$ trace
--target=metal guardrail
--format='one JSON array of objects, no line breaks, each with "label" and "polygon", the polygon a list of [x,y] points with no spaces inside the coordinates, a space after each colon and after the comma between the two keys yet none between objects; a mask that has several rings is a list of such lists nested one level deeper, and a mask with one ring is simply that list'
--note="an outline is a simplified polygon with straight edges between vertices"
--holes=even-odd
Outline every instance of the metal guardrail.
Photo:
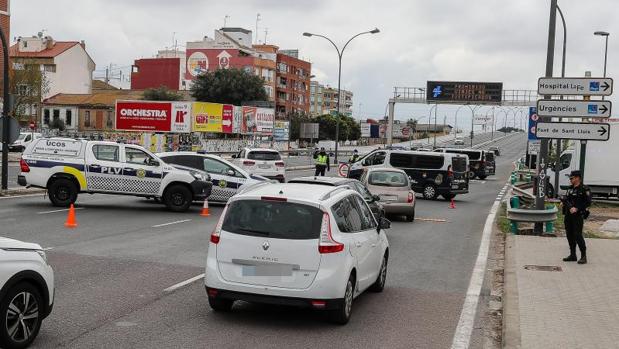
[{"label": "metal guardrail", "polygon": [[553,206],[552,208],[544,210],[524,209],[515,208],[511,208],[511,207],[507,209],[507,217],[510,221],[517,222],[542,223],[553,222],[557,220],[558,214],[558,210],[556,206]]}]

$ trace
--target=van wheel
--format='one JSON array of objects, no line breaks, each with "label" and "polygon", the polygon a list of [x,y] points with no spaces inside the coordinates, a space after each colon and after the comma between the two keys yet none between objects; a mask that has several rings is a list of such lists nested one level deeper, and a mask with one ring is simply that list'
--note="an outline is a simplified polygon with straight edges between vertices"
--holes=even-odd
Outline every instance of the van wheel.
[{"label": "van wheel", "polygon": [[353,275],[351,275],[348,280],[344,297],[342,305],[339,309],[332,310],[329,314],[329,318],[331,322],[342,325],[347,324],[350,319],[351,314],[352,310],[352,306],[354,295],[355,284],[355,280]]},{"label": "van wheel", "polygon": [[474,171],[469,171],[468,174],[468,178],[470,179],[474,179],[476,175]]},{"label": "van wheel", "polygon": [[55,206],[64,207],[68,207],[76,201],[78,193],[78,190],[74,182],[69,179],[65,178],[60,178],[53,181],[48,187],[48,192],[51,203]]},{"label": "van wheel", "polygon": [[423,197],[426,199],[430,200],[434,200],[437,196],[437,191],[435,186],[431,184],[426,184],[423,189]]},{"label": "van wheel", "polygon": [[372,292],[376,292],[378,293],[383,291],[385,285],[387,273],[388,257],[386,253],[383,258],[378,277],[374,284],[368,289]]},{"label": "van wheel", "polygon": [[193,197],[191,191],[185,186],[176,184],[169,187],[165,192],[163,196],[163,200],[165,204],[168,209],[174,212],[184,212],[188,210],[192,202]]},{"label": "van wheel", "polygon": [[3,348],[24,348],[30,345],[37,335],[41,326],[44,303],[41,296],[35,287],[30,284],[22,281],[10,289],[0,304],[0,342]]}]

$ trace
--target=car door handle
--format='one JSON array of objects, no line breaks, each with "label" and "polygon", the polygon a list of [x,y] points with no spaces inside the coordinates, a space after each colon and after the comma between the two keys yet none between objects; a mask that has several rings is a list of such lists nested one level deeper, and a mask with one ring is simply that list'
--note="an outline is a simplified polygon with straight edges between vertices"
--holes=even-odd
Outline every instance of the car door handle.
[{"label": "car door handle", "polygon": [[101,168],[101,166],[97,164],[93,164],[89,166],[92,168],[98,168],[96,169]]}]

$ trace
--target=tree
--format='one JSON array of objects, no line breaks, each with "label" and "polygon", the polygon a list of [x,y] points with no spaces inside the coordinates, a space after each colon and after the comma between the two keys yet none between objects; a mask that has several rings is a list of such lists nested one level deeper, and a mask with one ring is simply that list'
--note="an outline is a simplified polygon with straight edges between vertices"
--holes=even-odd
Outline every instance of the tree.
[{"label": "tree", "polygon": [[50,122],[49,127],[51,129],[57,129],[60,131],[65,131],[66,127],[66,126],[64,121],[60,119],[54,119]]},{"label": "tree", "polygon": [[23,124],[28,122],[31,117],[36,114],[39,109],[43,96],[49,92],[49,81],[41,70],[39,65],[31,64],[25,64],[17,61],[10,67],[9,74],[9,92],[14,96],[13,103],[10,114]]},{"label": "tree", "polygon": [[171,90],[164,86],[159,86],[161,87],[148,89],[144,90],[143,97],[144,100],[157,101],[178,101],[183,99],[183,96],[175,91]]},{"label": "tree", "polygon": [[194,81],[191,91],[192,96],[198,101],[241,105],[245,102],[254,101],[267,101],[268,97],[264,87],[264,79],[241,69],[219,69],[212,72],[207,72],[198,76]]}]

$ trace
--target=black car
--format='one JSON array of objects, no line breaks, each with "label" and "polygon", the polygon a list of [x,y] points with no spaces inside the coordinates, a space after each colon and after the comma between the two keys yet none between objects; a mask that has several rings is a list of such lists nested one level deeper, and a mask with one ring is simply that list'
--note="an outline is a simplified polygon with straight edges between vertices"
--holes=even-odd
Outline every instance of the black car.
[{"label": "black car", "polygon": [[376,196],[371,194],[367,188],[362,183],[355,179],[336,177],[323,177],[325,176],[315,177],[301,177],[289,180],[288,183],[294,183],[311,184],[333,186],[346,186],[358,192],[364,199],[369,206],[377,221],[380,222],[380,219],[385,216],[384,209],[379,202],[379,198]]}]

